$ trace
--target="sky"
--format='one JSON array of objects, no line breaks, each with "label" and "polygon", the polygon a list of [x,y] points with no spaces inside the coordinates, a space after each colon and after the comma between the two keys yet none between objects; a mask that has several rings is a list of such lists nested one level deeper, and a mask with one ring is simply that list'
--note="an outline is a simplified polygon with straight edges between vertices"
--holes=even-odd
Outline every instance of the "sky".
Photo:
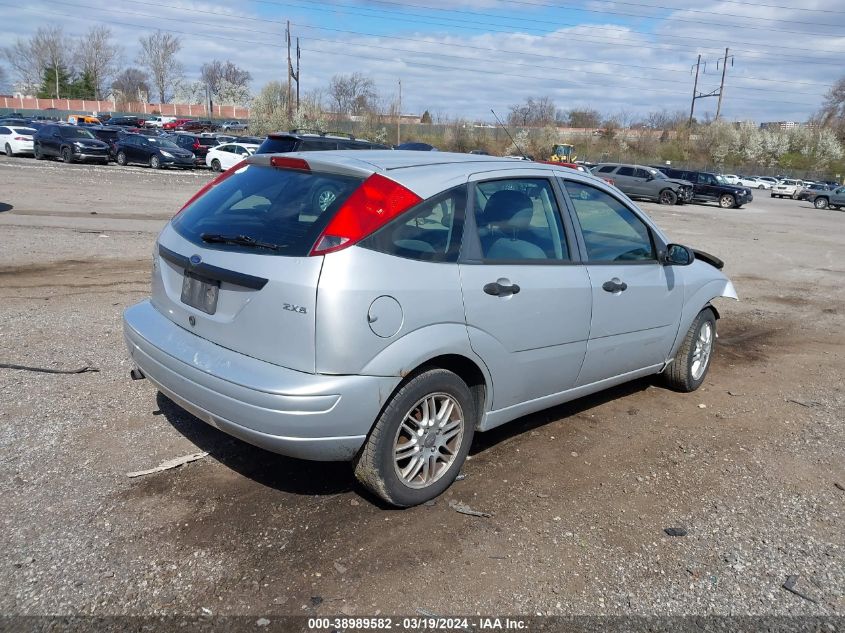
[{"label": "sky", "polygon": [[[188,80],[198,79],[200,66],[211,59],[230,60],[252,73],[254,93],[269,80],[286,80],[285,22],[290,20],[292,35],[300,38],[302,53],[301,91],[327,88],[332,75],[360,72],[372,77],[385,103],[395,100],[402,79],[402,113],[417,114],[428,109],[434,117],[460,117],[491,121],[490,108],[505,116],[512,104],[548,95],[561,110],[585,108],[636,118],[656,110],[689,111],[697,56],[703,56],[698,91],[706,93],[718,89],[726,47],[731,48],[721,114],[726,120],[805,120],[817,111],[829,87],[845,73],[845,4],[840,0],[805,0],[800,8],[788,7],[794,0],[239,0],[32,0],[25,3],[0,0],[4,18],[0,23],[0,47],[11,45],[17,37],[28,37],[41,25],[60,23],[69,35],[82,35],[93,23],[108,26],[122,45],[127,66],[137,55],[139,37],[160,28],[182,38],[181,58]],[[707,98],[696,102],[696,117],[714,116],[717,99]]]}]

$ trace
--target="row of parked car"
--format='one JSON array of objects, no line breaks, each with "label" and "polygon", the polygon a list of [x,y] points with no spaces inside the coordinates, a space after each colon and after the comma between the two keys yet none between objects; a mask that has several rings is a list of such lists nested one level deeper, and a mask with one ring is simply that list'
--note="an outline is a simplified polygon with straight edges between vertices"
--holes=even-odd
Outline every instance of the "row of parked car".
[{"label": "row of parked car", "polygon": [[738,176],[691,170],[684,170],[662,165],[645,165],[610,163],[588,165],[592,173],[610,182],[630,197],[655,201],[666,205],[715,202],[722,208],[738,208],[753,200],[753,189],[770,191],[771,197],[810,201],[818,208],[834,208],[845,207],[845,187],[833,181],[815,182],[786,178]]}]

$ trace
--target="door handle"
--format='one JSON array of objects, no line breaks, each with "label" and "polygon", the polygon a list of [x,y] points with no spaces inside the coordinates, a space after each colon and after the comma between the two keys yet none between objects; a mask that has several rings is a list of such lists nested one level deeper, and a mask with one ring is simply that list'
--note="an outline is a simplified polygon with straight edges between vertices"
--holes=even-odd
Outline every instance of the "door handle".
[{"label": "door handle", "polygon": [[515,284],[502,284],[498,282],[487,283],[483,288],[484,292],[493,296],[508,296],[519,293],[521,289],[519,285]]},{"label": "door handle", "polygon": [[614,277],[614,278],[608,281],[604,282],[602,286],[603,290],[608,292],[613,293],[621,292],[626,290],[628,286],[625,282],[621,282],[619,279]]}]

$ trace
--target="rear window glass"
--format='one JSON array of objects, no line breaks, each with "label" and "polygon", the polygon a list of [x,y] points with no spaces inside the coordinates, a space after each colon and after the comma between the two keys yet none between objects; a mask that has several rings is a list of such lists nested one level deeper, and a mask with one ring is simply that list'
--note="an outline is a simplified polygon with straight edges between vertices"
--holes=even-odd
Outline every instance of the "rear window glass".
[{"label": "rear window glass", "polygon": [[202,146],[210,147],[215,146],[219,143],[216,138],[208,137],[198,137],[198,143]]},{"label": "rear window glass", "polygon": [[297,139],[288,137],[283,137],[277,138],[269,137],[263,141],[256,153],[261,154],[283,153],[296,151]]},{"label": "rear window glass", "polygon": [[[173,227],[179,234],[198,245],[221,250],[288,256],[306,256],[322,230],[340,206],[361,183],[362,179],[345,176],[288,170],[255,165],[248,165],[214,187],[173,219]],[[278,248],[248,246],[207,241],[210,235],[237,237],[243,236]]]}]

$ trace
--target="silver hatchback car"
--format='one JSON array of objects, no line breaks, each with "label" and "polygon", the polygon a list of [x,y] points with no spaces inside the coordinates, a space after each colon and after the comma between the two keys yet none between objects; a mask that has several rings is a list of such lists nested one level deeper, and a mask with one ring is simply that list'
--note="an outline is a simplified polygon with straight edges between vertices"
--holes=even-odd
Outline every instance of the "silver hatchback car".
[{"label": "silver hatchback car", "polygon": [[629,199],[597,177],[558,166],[475,155],[392,151],[328,152],[254,156],[218,177],[192,198],[162,231],[155,248],[151,298],[125,310],[125,335],[136,378],[146,377],[174,402],[214,427],[250,443],[285,455],[314,460],[352,460],[357,478],[374,493],[398,507],[419,504],[445,491],[460,471],[476,430],[485,431],[524,415],[645,375],[660,374],[672,389],[691,392],[701,384],[709,368],[718,314],[710,301],[736,295],[717,258],[674,243]]}]

